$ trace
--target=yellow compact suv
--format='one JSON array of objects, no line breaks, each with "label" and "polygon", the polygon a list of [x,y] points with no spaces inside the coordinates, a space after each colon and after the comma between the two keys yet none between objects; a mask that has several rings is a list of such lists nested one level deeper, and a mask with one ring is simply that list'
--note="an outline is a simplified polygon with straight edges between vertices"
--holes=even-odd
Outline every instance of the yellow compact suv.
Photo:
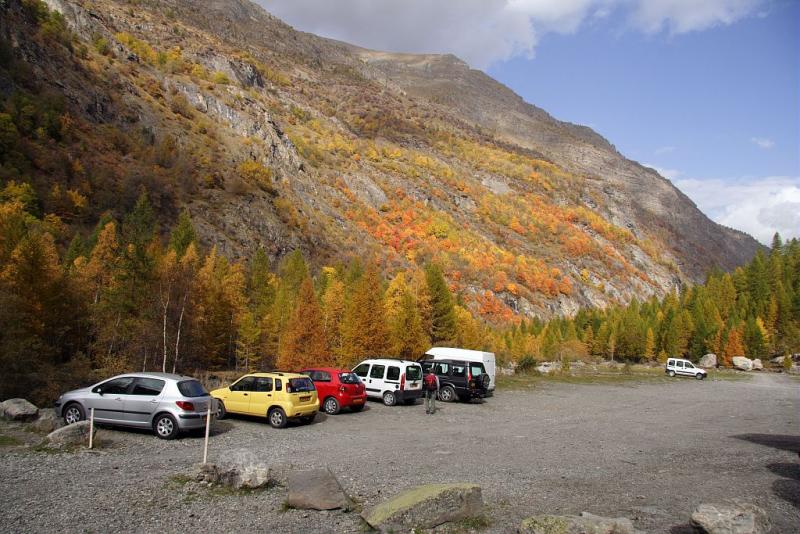
[{"label": "yellow compact suv", "polygon": [[211,391],[211,396],[218,400],[218,409],[217,418],[222,419],[228,413],[266,417],[271,426],[278,428],[284,428],[289,420],[298,420],[304,423],[310,423],[314,419],[319,408],[318,395],[313,383],[308,376],[292,373],[270,372],[268,373],[254,373],[243,376],[229,386]]}]

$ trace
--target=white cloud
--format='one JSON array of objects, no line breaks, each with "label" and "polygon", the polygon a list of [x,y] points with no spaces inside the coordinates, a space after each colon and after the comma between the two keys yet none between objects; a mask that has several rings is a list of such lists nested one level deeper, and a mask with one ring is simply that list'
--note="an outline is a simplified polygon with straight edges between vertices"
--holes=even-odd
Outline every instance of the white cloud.
[{"label": "white cloud", "polygon": [[646,163],[642,163],[643,166],[650,168],[654,170],[659,174],[664,177],[674,182],[684,173],[678,170],[665,168],[650,164]]},{"label": "white cloud", "polygon": [[674,34],[705,29],[720,24],[730,24],[753,13],[765,0],[437,0],[255,0],[269,11],[299,29],[379,50],[421,53],[453,53],[479,69],[514,56],[532,56],[541,37],[548,33],[574,34],[584,24],[608,19],[613,12],[620,11],[634,30],[654,34],[665,29]]},{"label": "white cloud", "polygon": [[717,179],[702,180],[696,179],[681,179],[674,181],[675,185],[695,201],[699,208],[718,223],[747,232],[763,243],[769,245],[775,232],[779,232],[784,239],[795,237],[800,238],[800,177],[766,177],[733,181]]},{"label": "white cloud", "polygon": [[768,138],[752,137],[751,142],[760,148],[767,150],[772,148],[775,146],[775,142],[771,139]]}]

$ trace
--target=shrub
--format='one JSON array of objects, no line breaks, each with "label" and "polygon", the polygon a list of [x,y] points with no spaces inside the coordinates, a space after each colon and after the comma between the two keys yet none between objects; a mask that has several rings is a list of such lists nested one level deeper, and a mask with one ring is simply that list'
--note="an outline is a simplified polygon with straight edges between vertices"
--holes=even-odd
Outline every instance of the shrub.
[{"label": "shrub", "polygon": [[226,85],[230,84],[232,82],[227,75],[223,72],[218,71],[213,74],[212,80],[215,84]]},{"label": "shrub", "polygon": [[518,362],[514,373],[521,374],[527,374],[532,372],[536,369],[537,361],[531,356],[523,356]]}]

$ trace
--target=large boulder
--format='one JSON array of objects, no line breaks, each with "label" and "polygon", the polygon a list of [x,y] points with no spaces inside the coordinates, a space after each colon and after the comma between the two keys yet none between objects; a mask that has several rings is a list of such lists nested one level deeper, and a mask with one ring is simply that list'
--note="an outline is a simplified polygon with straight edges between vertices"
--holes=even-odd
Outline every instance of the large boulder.
[{"label": "large boulder", "polygon": [[745,357],[740,356],[732,357],[732,361],[734,368],[745,371],[751,371],[753,368],[753,361]]},{"label": "large boulder", "polygon": [[[43,446],[50,448],[67,448],[82,445],[88,445],[88,440],[90,429],[90,425],[89,421],[81,421],[76,423],[57,429],[47,435],[44,441]],[[97,431],[95,428],[94,432],[96,437]]]},{"label": "large boulder", "polygon": [[450,521],[456,521],[480,515],[483,509],[481,489],[477,484],[462,483],[458,484],[433,484],[420,486],[403,492],[375,507],[362,513],[364,520],[371,526],[381,532],[407,532],[416,528],[432,528]]},{"label": "large boulder", "polygon": [[7,420],[20,421],[25,422],[35,420],[38,414],[38,408],[34,405],[25,399],[17,398],[14,398],[3,401],[0,405],[0,417]]},{"label": "large boulder", "polygon": [[219,464],[197,464],[196,469],[196,479],[201,482],[229,486],[235,489],[254,489],[264,487],[270,484],[273,480],[269,466],[260,461],[254,454],[248,451],[235,451],[228,454],[227,459]]},{"label": "large boulder", "polygon": [[323,469],[303,470],[293,471],[289,473],[287,482],[288,488],[287,506],[298,509],[331,510],[336,509],[349,509],[353,506],[350,498],[346,495],[338,481],[328,468]]},{"label": "large boulder", "polygon": [[753,370],[763,370],[764,367],[762,361],[759,359],[756,359],[752,360],[752,366]]},{"label": "large boulder", "polygon": [[579,516],[568,516],[540,515],[527,518],[522,521],[518,530],[519,534],[634,534],[635,530],[630,519],[624,518],[608,518],[594,515],[583,511]]},{"label": "large boulder", "polygon": [[30,428],[34,431],[44,434],[48,434],[61,427],[64,425],[63,420],[57,416],[54,409],[43,409],[39,411],[38,418],[30,424]]},{"label": "large boulder", "polygon": [[701,357],[698,363],[699,367],[708,369],[711,368],[716,368],[718,364],[717,358],[716,354],[708,353]]},{"label": "large boulder", "polygon": [[691,517],[691,524],[700,531],[709,534],[760,534],[765,532],[770,528],[765,512],[755,505],[744,503],[733,503],[731,504],[702,504],[697,507]]}]

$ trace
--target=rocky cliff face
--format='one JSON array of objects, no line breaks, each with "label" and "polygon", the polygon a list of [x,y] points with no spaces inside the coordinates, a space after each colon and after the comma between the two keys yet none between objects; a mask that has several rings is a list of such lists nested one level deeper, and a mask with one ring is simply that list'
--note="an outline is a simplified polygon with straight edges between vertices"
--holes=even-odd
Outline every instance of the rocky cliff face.
[{"label": "rocky cliff face", "polygon": [[83,191],[92,207],[75,226],[89,225],[107,208],[118,214],[142,186],[161,200],[162,222],[169,223],[181,207],[189,210],[205,246],[216,246],[231,257],[246,256],[263,247],[274,259],[299,246],[317,266],[355,256],[377,258],[386,270],[432,260],[443,265],[451,283],[471,308],[491,321],[518,312],[543,316],[668,292],[685,281],[698,281],[710,267],[732,268],[750,258],[758,246],[752,238],[714,224],[664,178],[619,154],[611,144],[588,128],[560,122],[495,81],[451,56],[392,54],[367,50],[296,31],[246,0],[164,0],[133,4],[122,0],[45,0],[50,9],[62,13],[70,35],[54,44],[51,35],[40,30],[20,0],[9,0],[1,5],[0,35],[38,85],[34,89],[19,76],[0,88],[5,98],[20,91],[61,95],[74,128],[68,142],[39,148],[80,164],[81,173],[41,168],[31,170],[31,179],[44,198],[54,183]]}]

